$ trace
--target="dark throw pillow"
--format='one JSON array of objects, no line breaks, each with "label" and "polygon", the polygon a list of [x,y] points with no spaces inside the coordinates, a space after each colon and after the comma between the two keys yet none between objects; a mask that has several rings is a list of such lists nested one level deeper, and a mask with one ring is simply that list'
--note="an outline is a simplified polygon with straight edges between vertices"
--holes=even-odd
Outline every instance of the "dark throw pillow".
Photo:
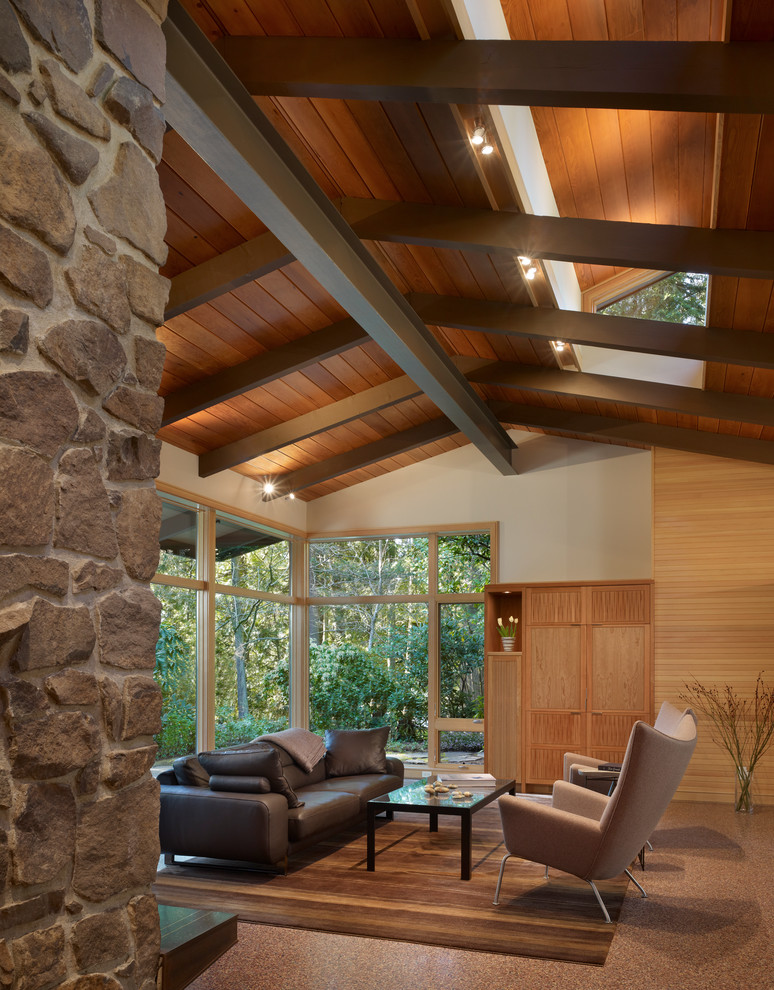
[{"label": "dark throw pillow", "polygon": [[200,762],[197,756],[191,755],[178,758],[173,763],[173,770],[176,778],[179,785],[188,786],[205,787],[209,787],[209,775]]},{"label": "dark throw pillow", "polygon": [[211,790],[245,793],[268,793],[272,790],[270,780],[264,776],[235,776],[213,774],[208,782]]},{"label": "dark throw pillow", "polygon": [[339,777],[370,773],[386,773],[388,769],[385,747],[391,729],[387,726],[371,729],[335,730],[325,730],[326,753],[325,757],[327,777]]},{"label": "dark throw pillow", "polygon": [[272,792],[283,794],[287,800],[289,808],[296,808],[303,805],[284,776],[279,755],[276,749],[268,743],[255,743],[228,750],[217,750],[199,754],[199,762],[209,774],[218,777],[255,778],[267,778]]}]

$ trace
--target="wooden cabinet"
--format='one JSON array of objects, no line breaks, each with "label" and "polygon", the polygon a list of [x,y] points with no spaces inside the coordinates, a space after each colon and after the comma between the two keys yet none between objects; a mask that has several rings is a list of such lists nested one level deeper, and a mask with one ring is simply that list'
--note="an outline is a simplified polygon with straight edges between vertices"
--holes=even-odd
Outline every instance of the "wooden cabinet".
[{"label": "wooden cabinet", "polygon": [[494,652],[487,654],[485,662],[485,770],[497,778],[522,780],[522,761],[521,720],[519,716],[521,705],[522,679],[522,652]]},{"label": "wooden cabinet", "polygon": [[619,582],[611,583],[532,585],[493,585],[486,588],[487,649],[496,644],[497,616],[520,613],[521,691],[501,697],[504,686],[495,674],[494,653],[488,653],[485,707],[487,767],[502,766],[503,752],[497,741],[500,733],[520,739],[514,772],[507,773],[524,784],[549,784],[562,777],[564,752],[573,751],[612,761],[621,761],[632,725],[638,719],[652,721],[652,623],[651,582]]}]

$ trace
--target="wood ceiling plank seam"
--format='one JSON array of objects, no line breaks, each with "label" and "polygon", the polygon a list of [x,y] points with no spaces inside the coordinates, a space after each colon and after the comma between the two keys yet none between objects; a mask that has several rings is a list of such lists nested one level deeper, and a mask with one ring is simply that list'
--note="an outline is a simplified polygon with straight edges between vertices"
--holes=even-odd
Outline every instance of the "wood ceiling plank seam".
[{"label": "wood ceiling plank seam", "polygon": [[393,129],[406,149],[415,170],[429,194],[432,202],[444,202],[461,204],[460,195],[445,163],[440,157],[437,146],[431,134],[419,104],[388,101],[380,101]]},{"label": "wood ceiling plank seam", "polygon": [[310,299],[322,310],[328,315],[330,323],[346,318],[346,311],[319,283],[300,263],[294,260],[291,264],[283,267],[284,273],[297,289]]},{"label": "wood ceiling plank seam", "polygon": [[623,220],[631,220],[627,185],[625,179],[624,162],[620,128],[617,111],[613,110],[592,108],[586,111],[593,160],[596,167],[596,175],[602,202],[602,211],[600,215],[606,219]]},{"label": "wood ceiling plank seam", "polygon": [[368,0],[368,4],[373,11],[382,33],[385,37],[417,37],[417,29],[406,4],[397,4],[392,0]]},{"label": "wood ceiling plank seam", "polygon": [[245,240],[266,232],[265,226],[242,202],[233,192],[183,140],[175,130],[168,129],[164,137],[163,160],[170,168],[189,183],[194,190],[206,190],[206,197],[211,206],[227,219]]},{"label": "wood ceiling plank seam", "polygon": [[718,190],[717,225],[726,228],[746,228],[748,219],[754,174],[754,167],[760,138],[761,120],[760,116],[741,114],[726,114],[724,118],[720,171]]},{"label": "wood ceiling plank seam", "polygon": [[322,169],[329,174],[342,195],[351,195],[350,189],[360,189],[358,195],[364,198],[371,198],[371,194],[365,181],[360,173],[329,129],[327,122],[312,99],[295,97],[277,99],[279,103],[293,119],[300,133],[304,135],[305,142]]},{"label": "wood ceiling plank seam", "polygon": [[570,181],[573,199],[578,216],[600,219],[604,218],[604,207],[596,169],[586,109],[560,108],[554,108],[554,115],[561,143],[561,147]]},{"label": "wood ceiling plank seam", "polygon": [[[297,288],[283,269],[264,275],[259,281],[261,288],[265,289],[275,302],[279,306],[298,321],[307,332],[314,332],[333,322],[315,301]],[[338,319],[346,318],[346,313],[342,312]]]},{"label": "wood ceiling plank seam", "polygon": [[[453,106],[434,103],[422,103],[420,109],[440,157],[445,164],[458,191],[461,203],[470,207],[488,208],[492,207],[474,157],[478,154],[471,144],[463,128],[461,119]],[[492,158],[500,153],[496,147]]]},{"label": "wood ceiling plank seam", "polygon": [[613,4],[607,3],[606,8],[609,36],[611,40],[645,40],[643,17],[643,5],[641,0],[629,0],[623,3],[616,0]]},{"label": "wood ceiling plank seam", "polygon": [[188,311],[185,315],[189,317],[192,322],[204,328],[218,339],[233,348],[238,354],[238,361],[253,358],[267,349],[255,336],[216,308],[207,304]]},{"label": "wood ceiling plank seam", "polygon": [[[254,309],[232,292],[227,292],[212,298],[206,305],[226,317],[249,333],[258,346],[268,349],[286,342],[288,338],[272,324],[268,322]],[[188,311],[195,315],[200,307],[197,306]]]},{"label": "wood ceiling plank seam", "polygon": [[567,0],[555,0],[549,4],[539,4],[531,3],[530,8],[530,14],[532,21],[535,39],[568,40],[572,39],[572,29]]},{"label": "wood ceiling plank seam", "polygon": [[362,130],[369,135],[369,141],[388,173],[393,178],[398,198],[408,201],[432,202],[432,198],[415,167],[407,150],[402,143],[381,103],[364,101],[350,101],[350,110]]},{"label": "wood ceiling plank seam", "polygon": [[532,107],[531,111],[540,147],[544,157],[551,187],[555,198],[559,215],[576,217],[581,215],[575,202],[571,181],[565,158],[559,129],[554,108]]},{"label": "wood ceiling plank seam", "polygon": [[605,0],[586,0],[583,4],[568,4],[568,14],[570,22],[573,40],[608,40],[609,36],[605,6]]},{"label": "wood ceiling plank seam", "polygon": [[360,391],[368,386],[367,380],[350,364],[343,359],[341,355],[334,355],[320,362],[323,368],[324,368],[343,385],[352,392]]},{"label": "wood ceiling plank seam", "polygon": [[621,109],[618,114],[621,123],[622,145],[630,204],[632,221],[651,224],[655,223],[655,195],[653,175],[653,158],[650,125],[650,111]]},{"label": "wood ceiling plank seam", "polygon": [[157,168],[159,183],[164,199],[165,205],[181,216],[185,215],[186,221],[197,234],[202,237],[220,253],[237,246],[245,240],[240,232],[231,225],[230,221],[211,205],[209,201],[185,179],[169,168],[163,158]]},{"label": "wood ceiling plank seam", "polygon": [[717,114],[707,114],[705,121],[705,144],[703,158],[704,165],[703,172],[703,212],[699,222],[700,226],[712,227],[717,226],[715,214],[716,210],[716,203],[722,141],[722,131],[725,121],[725,115]]},{"label": "wood ceiling plank seam", "polygon": [[305,0],[284,0],[285,5],[290,13],[299,25],[305,35],[320,36],[339,36],[343,34],[340,24],[334,16],[326,0],[312,4]]},{"label": "wood ceiling plank seam", "polygon": [[680,182],[680,213],[678,222],[690,226],[700,226],[709,206],[707,194],[710,190],[705,181],[706,130],[710,122],[710,114],[679,114],[680,140],[680,170],[681,178],[685,173],[685,180]]},{"label": "wood ceiling plank seam", "polygon": [[263,32],[258,19],[244,0],[229,0],[229,4],[218,4],[218,20],[227,34],[238,35],[253,34],[262,35]]},{"label": "wood ceiling plank seam", "polygon": [[222,367],[228,367],[246,360],[244,354],[234,345],[217,334],[205,323],[201,322],[189,313],[185,313],[164,324],[174,330],[180,337],[209,355]]},{"label": "wood ceiling plank seam", "polygon": [[328,5],[342,35],[357,37],[383,37],[384,34],[374,13],[368,3],[353,3],[349,0],[327,0]]},{"label": "wood ceiling plank seam", "polygon": [[327,99],[321,100],[313,98],[310,102],[328,129],[332,138],[360,176],[370,195],[377,199],[401,199],[399,191],[370,142],[352,113],[348,101]]},{"label": "wood ceiling plank seam", "polygon": [[651,137],[653,150],[653,169],[655,216],[655,223],[677,225],[683,222],[701,226],[701,215],[693,216],[689,213],[684,214],[684,198],[687,206],[690,196],[683,197],[683,187],[686,182],[696,183],[696,176],[690,174],[688,169],[683,167],[682,159],[683,155],[680,126],[682,115],[666,112],[652,112],[650,116]]},{"label": "wood ceiling plank seam", "polygon": [[[157,332],[157,337],[164,342],[188,365],[188,375],[203,377],[221,370],[237,360],[233,348],[228,349],[226,358],[224,358],[224,349],[219,346],[211,346],[211,337],[215,345],[220,345],[219,341],[192,320],[191,324],[181,327],[165,324],[168,333],[174,333],[174,339],[159,334],[160,328]],[[176,321],[183,319],[177,316]]]},{"label": "wood ceiling plank seam", "polygon": [[232,290],[233,295],[252,310],[257,313],[280,334],[290,342],[307,335],[309,331],[302,322],[291,312],[273,297],[271,293],[264,287],[262,279],[246,283]]},{"label": "wood ceiling plank seam", "polygon": [[168,241],[186,261],[192,267],[209,260],[218,254],[217,250],[191,228],[182,217],[168,206],[166,210],[167,226],[165,237]]},{"label": "wood ceiling plank seam", "polygon": [[769,115],[764,115],[761,120],[760,136],[753,175],[749,211],[746,225],[748,229],[769,230],[774,229],[774,198],[771,194],[772,176],[774,172],[774,123]]},{"label": "wood ceiling plank seam", "polygon": [[771,292],[771,283],[764,280],[748,279],[739,279],[733,317],[733,329],[754,332],[762,332]]}]

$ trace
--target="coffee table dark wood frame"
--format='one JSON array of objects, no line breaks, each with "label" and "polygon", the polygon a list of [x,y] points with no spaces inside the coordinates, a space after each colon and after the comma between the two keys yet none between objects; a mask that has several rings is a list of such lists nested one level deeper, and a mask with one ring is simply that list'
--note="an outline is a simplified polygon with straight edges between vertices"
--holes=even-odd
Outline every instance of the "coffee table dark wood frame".
[{"label": "coffee table dark wood frame", "polygon": [[453,798],[426,798],[424,790],[425,780],[416,781],[416,786],[423,799],[416,803],[401,801],[391,802],[391,792],[369,801],[367,805],[367,871],[375,871],[375,826],[377,815],[385,813],[388,820],[393,818],[395,810],[429,814],[429,832],[438,831],[438,815],[450,815],[459,817],[461,826],[461,880],[470,880],[472,867],[472,815],[506,793],[515,794],[515,780],[494,780],[494,786],[481,789],[470,788],[476,799],[470,804],[453,802]]}]

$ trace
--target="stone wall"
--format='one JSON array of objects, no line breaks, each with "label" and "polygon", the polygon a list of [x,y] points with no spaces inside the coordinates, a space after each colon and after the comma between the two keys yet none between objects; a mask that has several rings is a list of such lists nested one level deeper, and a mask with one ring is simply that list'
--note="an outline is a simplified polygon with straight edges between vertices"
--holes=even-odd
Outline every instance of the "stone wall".
[{"label": "stone wall", "polygon": [[160,379],[165,350],[155,337],[169,285],[157,272],[165,257],[165,210],[155,167],[162,150],[165,46],[161,26],[167,0],[0,0],[0,713],[0,989],[155,987],[159,940],[157,907],[150,890],[158,855],[158,787],[151,774],[162,701],[152,673],[161,606],[148,587],[157,564],[160,505],[153,486],[159,465]]}]

